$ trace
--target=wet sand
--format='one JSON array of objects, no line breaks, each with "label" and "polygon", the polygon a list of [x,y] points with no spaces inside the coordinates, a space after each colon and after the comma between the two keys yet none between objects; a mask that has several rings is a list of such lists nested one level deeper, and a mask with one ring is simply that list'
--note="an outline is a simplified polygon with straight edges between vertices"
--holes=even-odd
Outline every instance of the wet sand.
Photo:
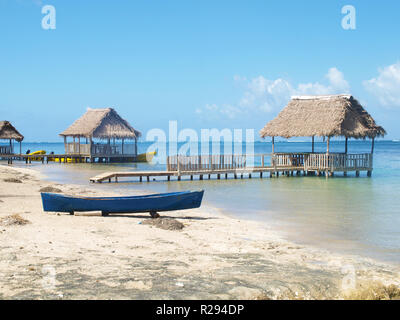
[{"label": "wet sand", "polygon": [[204,206],[199,209],[160,214],[163,218],[170,217],[182,223],[185,227],[180,230],[166,230],[158,228],[156,224],[142,223],[152,218],[147,214],[113,215],[105,217],[96,214],[71,216],[64,213],[43,213],[39,189],[46,187],[59,188],[64,194],[95,196],[116,195],[95,188],[66,184],[61,185],[45,181],[39,173],[32,170],[0,165],[0,219],[16,213],[30,222],[26,224],[0,225],[0,299],[288,299],[342,299],[353,284],[378,280],[385,284],[400,285],[400,266],[387,264],[355,256],[338,255],[312,247],[294,244],[282,239],[264,225],[251,221],[233,219],[223,215],[214,208]]}]

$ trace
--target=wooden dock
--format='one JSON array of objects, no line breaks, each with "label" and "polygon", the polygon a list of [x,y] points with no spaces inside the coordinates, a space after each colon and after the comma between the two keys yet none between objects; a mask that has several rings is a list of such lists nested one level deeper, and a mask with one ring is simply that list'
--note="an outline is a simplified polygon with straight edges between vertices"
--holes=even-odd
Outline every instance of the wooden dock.
[{"label": "wooden dock", "polygon": [[230,175],[235,179],[247,177],[249,178],[256,177],[263,178],[264,174],[269,174],[269,177],[311,175],[331,177],[337,172],[343,172],[344,177],[349,172],[353,171],[358,178],[360,171],[367,171],[367,176],[371,176],[372,170],[372,154],[344,154],[340,153],[334,154],[298,153],[280,153],[278,154],[267,154],[257,155],[250,157],[245,155],[181,156],[167,156],[167,162],[166,171],[142,171],[120,172],[106,172],[91,178],[90,181],[100,183],[105,181],[112,182],[113,179],[117,183],[119,178],[138,178],[141,183],[144,179],[149,182],[158,177],[166,177],[169,182],[173,176],[179,182],[183,177],[187,177],[193,180],[196,176],[200,181],[205,178],[211,179],[213,175],[218,181],[222,178],[228,179]]},{"label": "wooden dock", "polygon": [[[130,155],[109,155],[105,154],[103,155],[99,154],[95,156],[86,155],[82,154],[39,154],[35,155],[21,154],[0,154],[0,159],[7,160],[9,164],[12,164],[14,160],[21,161],[25,161],[25,163],[40,162],[44,164],[45,163],[53,162],[62,163],[104,163],[117,162],[121,163],[126,162],[136,162],[136,156]],[[57,159],[57,161],[54,160]]]}]

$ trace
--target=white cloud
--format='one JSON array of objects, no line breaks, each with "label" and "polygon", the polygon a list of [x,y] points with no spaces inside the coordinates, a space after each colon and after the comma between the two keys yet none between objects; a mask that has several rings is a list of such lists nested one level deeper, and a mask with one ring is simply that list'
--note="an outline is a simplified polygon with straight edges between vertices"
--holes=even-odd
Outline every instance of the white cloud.
[{"label": "white cloud", "polygon": [[378,76],[369,80],[363,82],[364,86],[369,92],[375,96],[382,105],[387,107],[400,106],[400,62],[397,63],[378,70],[379,72]]},{"label": "white cloud", "polygon": [[242,115],[250,111],[255,112],[262,112],[266,113],[274,111],[277,108],[281,108],[286,105],[292,95],[313,95],[348,93],[350,88],[349,84],[344,78],[343,73],[336,68],[330,68],[325,77],[327,84],[321,84],[317,82],[313,83],[301,83],[294,87],[288,80],[280,78],[272,80],[259,76],[249,80],[247,78],[236,75],[234,77],[234,81],[240,84],[243,88],[243,92],[242,96],[237,103],[220,105],[212,104],[208,104],[204,107],[196,110],[196,113],[201,114],[206,110],[208,116],[212,112],[220,115],[227,116],[231,119]]}]

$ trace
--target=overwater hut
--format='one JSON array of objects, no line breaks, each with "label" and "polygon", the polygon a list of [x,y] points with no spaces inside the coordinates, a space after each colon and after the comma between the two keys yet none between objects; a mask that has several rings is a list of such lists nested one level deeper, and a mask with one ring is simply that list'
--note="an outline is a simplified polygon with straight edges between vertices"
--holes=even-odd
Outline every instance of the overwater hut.
[{"label": "overwater hut", "polygon": [[93,109],[89,108],[85,114],[74,122],[71,126],[61,133],[60,136],[64,137],[65,153],[69,158],[88,160],[93,163],[95,160],[108,162],[117,161],[134,161],[137,156],[137,140],[142,134],[133,128],[127,121],[120,117],[116,111],[112,108],[98,109]]},{"label": "overwater hut", "polygon": [[[331,175],[336,171],[342,171],[346,175],[348,171],[355,171],[358,177],[360,171],[367,171],[369,176],[371,175],[374,146],[374,138],[383,137],[386,133],[384,129],[376,124],[374,120],[352,95],[330,95],[328,96],[301,96],[293,97],[287,106],[279,113],[277,117],[269,122],[260,132],[261,137],[272,137],[272,152],[275,156],[275,166],[286,165],[304,166],[305,171],[319,174],[322,172]],[[287,138],[296,137],[312,137],[311,152],[297,153],[275,153],[274,136]],[[347,142],[349,138],[360,139],[368,138],[372,140],[370,153],[358,154],[348,154]],[[343,152],[336,153],[330,152],[330,141],[331,137],[345,137]],[[326,153],[314,153],[314,137],[323,137],[327,143]]]},{"label": "overwater hut", "polygon": [[[7,155],[14,154],[14,141],[20,142],[19,143],[19,153],[21,153],[21,143],[24,138],[24,136],[20,134],[16,128],[8,121],[0,121],[0,142],[0,154],[3,155]],[[3,141],[6,140],[6,142]]]}]

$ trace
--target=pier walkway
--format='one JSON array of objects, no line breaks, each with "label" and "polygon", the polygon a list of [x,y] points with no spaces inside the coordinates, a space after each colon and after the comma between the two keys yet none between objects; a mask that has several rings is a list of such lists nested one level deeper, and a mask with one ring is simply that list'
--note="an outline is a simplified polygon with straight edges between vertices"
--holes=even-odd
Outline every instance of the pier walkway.
[{"label": "pier walkway", "polygon": [[158,177],[166,177],[169,182],[173,176],[179,181],[184,177],[190,177],[190,181],[197,177],[201,180],[215,176],[218,180],[222,178],[228,179],[229,175],[236,179],[246,177],[251,178],[255,176],[262,178],[264,174],[269,174],[269,177],[279,177],[279,175],[291,176],[308,175],[324,175],[328,178],[334,176],[335,172],[343,172],[344,177],[349,172],[353,171],[358,178],[360,171],[366,171],[369,177],[372,173],[372,154],[368,153],[362,154],[352,154],[334,153],[330,154],[312,153],[276,153],[272,154],[265,154],[250,156],[243,155],[183,156],[167,156],[167,167],[165,171],[141,171],[119,172],[105,172],[89,179],[94,182],[113,181],[118,182],[118,178],[137,178],[142,182],[144,178],[149,182]]}]

